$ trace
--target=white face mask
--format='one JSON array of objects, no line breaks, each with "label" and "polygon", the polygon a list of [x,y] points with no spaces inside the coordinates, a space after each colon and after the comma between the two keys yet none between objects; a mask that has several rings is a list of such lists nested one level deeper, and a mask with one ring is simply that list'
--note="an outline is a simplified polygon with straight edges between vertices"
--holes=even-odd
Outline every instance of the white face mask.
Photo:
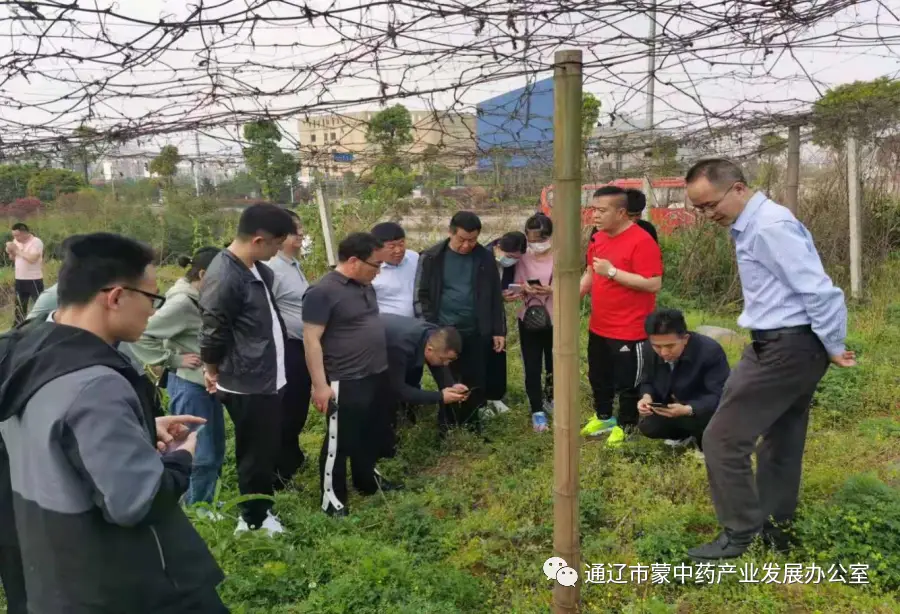
[{"label": "white face mask", "polygon": [[497,260],[501,267],[506,268],[513,266],[517,263],[517,259],[505,255],[497,259]]},{"label": "white face mask", "polygon": [[551,242],[549,241],[539,243],[529,243],[528,246],[533,253],[540,254],[546,253],[547,251],[551,249]]}]

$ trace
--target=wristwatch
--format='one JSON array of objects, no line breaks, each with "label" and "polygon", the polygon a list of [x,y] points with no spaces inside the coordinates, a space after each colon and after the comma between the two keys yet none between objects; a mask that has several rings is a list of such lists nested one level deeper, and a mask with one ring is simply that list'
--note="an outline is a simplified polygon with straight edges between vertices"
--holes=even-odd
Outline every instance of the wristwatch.
[{"label": "wristwatch", "polygon": [[612,266],[610,266],[610,267],[607,274],[610,279],[614,279],[617,274],[618,271],[617,271],[616,267]]},{"label": "wristwatch", "polygon": [[688,417],[693,417],[695,414],[692,406],[688,405],[689,406],[686,406],[689,411]]}]

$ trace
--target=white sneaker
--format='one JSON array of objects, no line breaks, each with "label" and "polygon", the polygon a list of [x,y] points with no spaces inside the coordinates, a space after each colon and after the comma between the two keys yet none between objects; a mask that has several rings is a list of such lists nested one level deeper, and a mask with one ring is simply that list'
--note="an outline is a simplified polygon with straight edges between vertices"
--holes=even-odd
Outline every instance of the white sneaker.
[{"label": "white sneaker", "polygon": [[279,519],[275,516],[270,511],[262,524],[261,529],[267,532],[270,537],[279,534],[284,533],[284,529]]},{"label": "white sneaker", "polygon": [[490,404],[493,405],[496,415],[498,415],[509,412],[510,408],[505,404],[502,401],[496,400],[490,402]]},{"label": "white sneaker", "polygon": [[249,527],[243,518],[240,518],[238,522],[237,527],[234,532],[234,535],[238,535],[249,531]]},{"label": "white sneaker", "polygon": [[669,446],[675,448],[684,448],[689,446],[697,440],[692,436],[679,440],[669,439],[664,440],[664,443]]}]

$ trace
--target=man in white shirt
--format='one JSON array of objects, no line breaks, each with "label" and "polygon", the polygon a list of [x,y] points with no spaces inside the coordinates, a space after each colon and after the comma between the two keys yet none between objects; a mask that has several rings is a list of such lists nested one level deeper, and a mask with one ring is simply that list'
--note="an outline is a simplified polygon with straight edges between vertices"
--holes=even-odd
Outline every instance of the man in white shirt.
[{"label": "man in white shirt", "polygon": [[382,222],[373,227],[371,233],[385,245],[380,252],[383,262],[380,273],[372,283],[376,293],[380,313],[387,313],[410,317],[414,317],[413,297],[416,273],[419,256],[417,252],[407,249],[405,232],[399,224],[392,222]]},{"label": "man in white shirt", "polygon": [[13,241],[6,243],[6,251],[9,257],[15,261],[15,325],[23,322],[28,311],[29,302],[36,301],[38,297],[44,290],[44,286],[42,272],[43,244],[41,240],[32,234],[26,224],[20,222],[13,225],[12,229]]},{"label": "man in white shirt", "polygon": [[[414,296],[415,280],[419,257],[418,253],[406,248],[406,235],[402,227],[394,222],[382,222],[372,227],[371,234],[383,243],[384,247],[379,252],[379,257],[384,261],[379,274],[371,284],[375,290],[380,313],[400,315],[406,317],[414,317]],[[405,380],[408,386],[420,389],[423,373],[423,367],[412,368],[406,375]],[[415,415],[411,407],[407,405],[406,414],[410,421],[415,423]]]}]

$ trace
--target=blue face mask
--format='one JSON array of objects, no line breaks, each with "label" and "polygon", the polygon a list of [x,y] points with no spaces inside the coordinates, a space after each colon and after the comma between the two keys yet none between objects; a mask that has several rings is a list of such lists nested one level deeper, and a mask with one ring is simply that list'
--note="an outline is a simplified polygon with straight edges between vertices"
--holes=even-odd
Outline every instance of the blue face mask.
[{"label": "blue face mask", "polygon": [[517,263],[517,259],[505,255],[497,259],[497,260],[501,267],[506,268],[513,266]]}]

